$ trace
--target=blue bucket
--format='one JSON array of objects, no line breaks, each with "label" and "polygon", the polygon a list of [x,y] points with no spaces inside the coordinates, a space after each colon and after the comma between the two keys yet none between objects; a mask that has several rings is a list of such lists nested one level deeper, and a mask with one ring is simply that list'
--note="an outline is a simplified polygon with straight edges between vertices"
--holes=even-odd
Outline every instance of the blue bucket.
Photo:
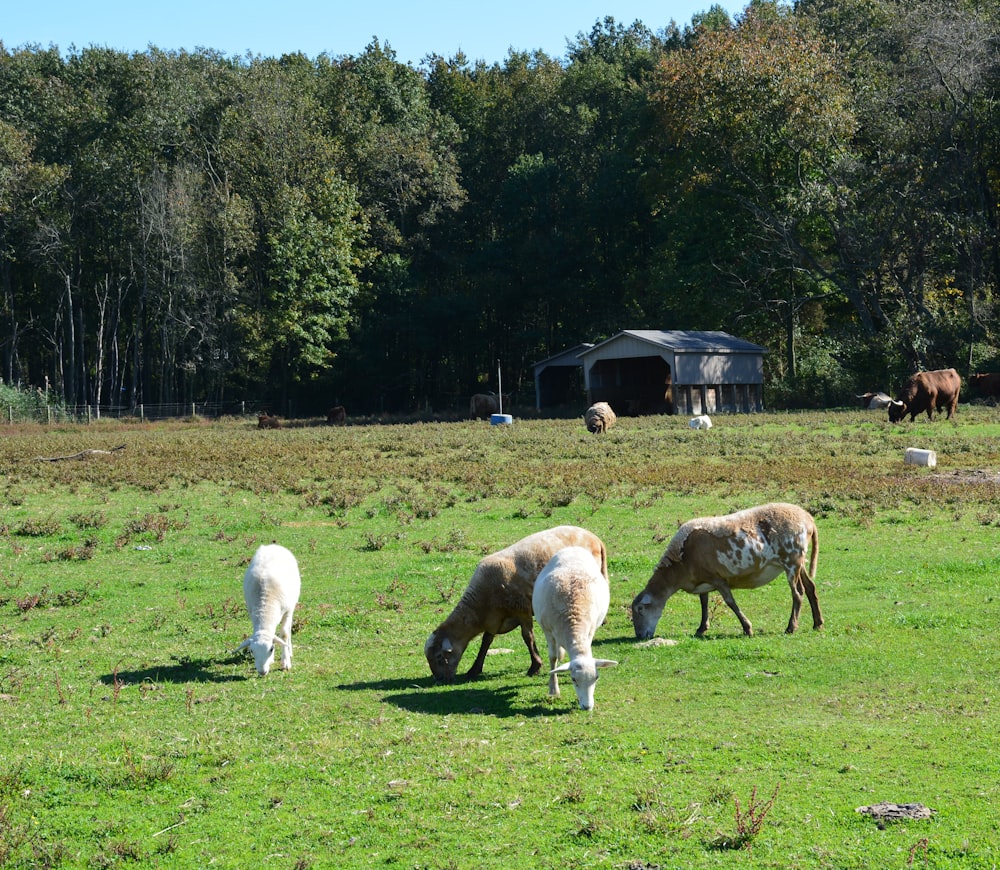
[{"label": "blue bucket", "polygon": [[491,415],[490,420],[491,425],[506,425],[512,423],[512,415],[508,414],[497,413]]}]

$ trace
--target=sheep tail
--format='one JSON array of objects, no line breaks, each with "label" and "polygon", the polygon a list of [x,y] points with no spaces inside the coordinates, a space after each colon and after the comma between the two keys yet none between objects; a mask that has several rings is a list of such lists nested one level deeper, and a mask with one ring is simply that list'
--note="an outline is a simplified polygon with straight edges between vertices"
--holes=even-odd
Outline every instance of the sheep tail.
[{"label": "sheep tail", "polygon": [[811,533],[811,553],[809,575],[810,580],[815,580],[818,561],[818,530],[814,523]]}]

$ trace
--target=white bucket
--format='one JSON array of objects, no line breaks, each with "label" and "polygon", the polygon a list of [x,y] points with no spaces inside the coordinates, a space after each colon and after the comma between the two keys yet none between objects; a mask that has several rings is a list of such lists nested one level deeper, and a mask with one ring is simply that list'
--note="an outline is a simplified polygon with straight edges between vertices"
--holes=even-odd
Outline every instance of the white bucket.
[{"label": "white bucket", "polygon": [[915,448],[910,447],[905,449],[904,464],[935,468],[937,463],[936,455],[935,451],[931,450]]},{"label": "white bucket", "polygon": [[512,415],[508,414],[497,413],[491,415],[490,420],[491,425],[503,425],[512,423]]}]

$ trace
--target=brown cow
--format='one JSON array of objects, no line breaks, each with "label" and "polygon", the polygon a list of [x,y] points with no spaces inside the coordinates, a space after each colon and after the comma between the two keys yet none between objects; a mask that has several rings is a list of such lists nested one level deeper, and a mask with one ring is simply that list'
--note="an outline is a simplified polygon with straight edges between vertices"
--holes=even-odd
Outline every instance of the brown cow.
[{"label": "brown cow", "polygon": [[331,407],[328,411],[326,420],[329,425],[346,425],[346,412],[345,407],[341,405]]},{"label": "brown cow", "polygon": [[276,416],[272,416],[266,413],[258,415],[258,429],[278,429],[282,428],[282,421]]},{"label": "brown cow", "polygon": [[969,380],[970,387],[980,398],[1000,398],[1000,373],[982,373],[970,375]]},{"label": "brown cow", "polygon": [[926,412],[929,419],[933,419],[933,411],[946,409],[949,420],[956,411],[961,385],[961,379],[954,367],[949,369],[919,372],[911,376],[898,395],[890,404],[888,410],[889,421],[893,423],[901,421],[909,412],[912,423],[920,413]]}]

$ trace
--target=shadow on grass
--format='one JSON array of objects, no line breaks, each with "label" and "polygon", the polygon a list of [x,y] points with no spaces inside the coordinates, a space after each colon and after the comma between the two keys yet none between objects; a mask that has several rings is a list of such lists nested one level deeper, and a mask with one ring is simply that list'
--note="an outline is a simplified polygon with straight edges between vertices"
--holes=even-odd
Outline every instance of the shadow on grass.
[{"label": "shadow on grass", "polygon": [[[175,660],[170,664],[155,665],[139,670],[126,670],[118,669],[101,677],[101,682],[106,685],[140,685],[146,683],[174,683],[203,682],[218,683],[247,680],[250,675],[220,674],[213,668],[221,662],[214,659],[194,659],[184,658]],[[230,663],[237,661],[241,656],[231,656],[224,661]]]},{"label": "shadow on grass", "polygon": [[570,687],[570,697],[574,705],[557,703],[551,704],[546,701],[547,682],[540,680],[538,684],[538,699],[529,703],[522,697],[523,685],[500,684],[501,675],[496,677],[485,676],[477,678],[459,677],[456,683],[449,685],[437,683],[432,677],[412,679],[391,679],[342,684],[336,687],[341,690],[387,692],[380,700],[412,712],[441,715],[452,714],[485,715],[503,718],[514,716],[536,717],[541,716],[560,716],[573,712],[576,706],[575,695]]}]

